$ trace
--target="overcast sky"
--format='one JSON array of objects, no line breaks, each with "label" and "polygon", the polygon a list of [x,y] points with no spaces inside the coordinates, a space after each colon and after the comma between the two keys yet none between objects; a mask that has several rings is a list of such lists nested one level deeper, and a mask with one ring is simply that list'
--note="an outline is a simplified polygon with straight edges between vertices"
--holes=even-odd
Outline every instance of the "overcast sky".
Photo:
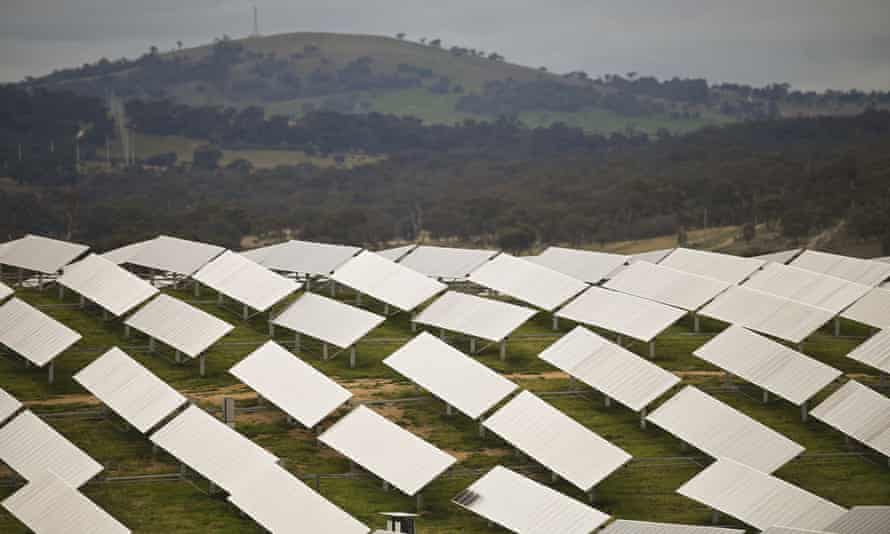
[{"label": "overcast sky", "polygon": [[42,75],[56,68],[78,65],[101,58],[135,57],[154,45],[164,50],[173,48],[178,39],[190,46],[206,43],[223,34],[240,37],[252,30],[252,5],[259,6],[262,34],[298,31],[352,32],[391,35],[405,31],[409,38],[440,37],[448,47],[453,44],[499,52],[514,62],[557,71],[584,70],[593,75],[633,72],[661,77],[704,77],[713,82],[731,81],[758,85],[783,81],[804,89],[890,89],[890,0],[440,0],[436,2],[417,0],[111,0],[2,0],[0,7],[0,81],[17,81],[28,75]]}]

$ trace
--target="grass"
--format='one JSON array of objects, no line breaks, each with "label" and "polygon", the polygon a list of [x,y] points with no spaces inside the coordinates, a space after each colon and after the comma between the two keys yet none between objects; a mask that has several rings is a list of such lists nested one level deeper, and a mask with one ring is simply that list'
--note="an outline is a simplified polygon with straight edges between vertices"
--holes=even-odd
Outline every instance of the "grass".
[{"label": "grass", "polygon": [[[711,461],[695,451],[684,451],[677,440],[657,428],[640,429],[637,416],[617,404],[607,409],[593,390],[570,396],[547,396],[570,388],[568,379],[536,357],[553,339],[525,339],[521,336],[552,334],[549,317],[542,314],[521,328],[508,344],[508,361],[501,361],[494,346],[480,354],[479,361],[509,376],[522,387],[541,394],[556,407],[633,455],[635,460],[605,480],[598,488],[598,508],[622,518],[707,524],[711,517],[707,509],[677,494],[676,489]],[[450,498],[497,463],[519,470],[551,486],[547,473],[529,460],[513,454],[511,447],[490,433],[480,438],[477,423],[461,415],[446,416],[443,402],[419,391],[380,362],[412,336],[408,319],[402,314],[390,318],[358,345],[358,367],[350,370],[345,354],[327,362],[319,359],[320,345],[304,338],[302,358],[353,391],[358,400],[402,400],[373,407],[385,416],[460,459],[458,465],[423,491],[426,509],[419,525],[424,533],[484,533],[500,531],[450,503]],[[57,383],[48,385],[44,371],[24,367],[16,357],[0,358],[0,385],[41,414],[95,408],[94,400],[69,377],[110,347],[118,345],[167,382],[207,408],[218,408],[223,395],[237,395],[240,407],[254,404],[254,395],[227,373],[227,369],[269,338],[263,316],[242,322],[233,307],[219,308],[208,294],[198,299],[185,290],[168,292],[232,323],[236,329],[207,353],[208,377],[200,378],[193,362],[177,367],[167,351],[150,356],[143,337],[124,338],[120,321],[103,321],[97,309],[79,309],[70,294],[62,307],[53,291],[20,290],[17,295],[82,333],[85,338],[57,360]],[[47,422],[106,467],[99,481],[84,486],[86,494],[136,532],[262,532],[219,495],[206,495],[206,482],[193,475],[188,482],[173,480],[134,483],[104,482],[102,478],[177,471],[177,462],[163,452],[154,455],[146,438],[133,429],[127,430],[117,417],[84,416],[49,417]],[[692,333],[690,321],[683,320],[659,337],[656,363],[682,375],[685,383],[694,383],[729,404],[807,447],[807,454],[777,471],[780,477],[842,505],[890,504],[890,473],[885,460],[873,454],[849,455],[842,436],[816,421],[800,422],[797,408],[783,401],[760,402],[758,389],[739,381],[733,390],[715,389],[721,378],[693,372],[716,370],[691,354],[724,326],[716,321],[702,320],[703,334]],[[348,473],[348,460],[317,444],[314,434],[287,424],[284,415],[272,407],[238,416],[238,431],[283,459],[286,467],[300,476]],[[386,492],[375,477],[361,474],[350,478],[319,478],[318,491],[375,529],[383,526],[379,511],[413,511],[414,500],[393,490]],[[875,373],[843,355],[862,341],[867,329],[845,321],[842,338],[834,338],[827,329],[814,335],[804,348],[806,353],[867,383],[876,383]],[[0,511],[0,532],[23,533],[25,529],[4,511]],[[579,490],[562,481],[551,485],[574,498],[585,499]],[[465,351],[467,340],[453,335],[447,340]],[[286,344],[292,337],[280,328],[275,339]],[[321,426],[325,427],[348,411],[344,406]],[[380,312],[380,304],[365,300],[364,307]],[[342,290],[337,297],[352,303],[350,291]],[[637,342],[630,347],[642,355],[647,347]],[[574,325],[563,320],[559,331],[568,332]],[[14,488],[2,486],[0,497],[10,494]],[[725,524],[742,526],[725,517]]]}]

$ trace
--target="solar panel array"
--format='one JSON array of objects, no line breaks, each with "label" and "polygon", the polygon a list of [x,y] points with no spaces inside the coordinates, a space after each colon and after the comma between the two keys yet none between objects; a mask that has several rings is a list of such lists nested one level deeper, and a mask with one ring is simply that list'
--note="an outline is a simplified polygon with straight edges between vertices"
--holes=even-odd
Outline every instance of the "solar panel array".
[{"label": "solar panel array", "polygon": [[243,252],[242,255],[271,270],[283,272],[326,276],[360,252],[361,248],[357,247],[295,240],[250,250]]},{"label": "solar panel array", "polygon": [[551,311],[583,291],[588,285],[582,281],[527,260],[502,253],[473,271],[470,275],[469,280],[481,286],[506,295],[546,311]]},{"label": "solar panel array", "polygon": [[190,276],[224,252],[224,248],[215,245],[166,236],[158,236],[157,238],[125,246],[102,254],[105,258],[117,264],[127,264],[185,276]]},{"label": "solar panel array", "polygon": [[593,286],[559,310],[556,316],[590,326],[601,328],[647,342],[651,341],[658,335],[685,316],[686,311],[642,298],[598,287]]},{"label": "solar panel array", "polygon": [[39,367],[44,366],[81,339],[81,335],[68,327],[21,300],[17,298],[12,298],[0,307],[0,343],[12,350]]},{"label": "solar panel array", "polygon": [[279,275],[237,253],[226,251],[193,275],[194,279],[226,296],[262,313],[302,287],[297,282]]},{"label": "solar panel array", "polygon": [[272,320],[273,325],[287,328],[297,333],[304,334],[341,348],[349,348],[384,321],[385,317],[373,313],[360,308],[354,307],[326,297],[311,293],[305,293],[297,300]]},{"label": "solar panel array", "polygon": [[0,425],[1,425],[18,411],[22,407],[22,403],[3,389],[0,387]]},{"label": "solar panel array", "polygon": [[13,289],[0,281],[0,302],[1,302],[10,296],[14,293]]},{"label": "solar panel array", "polygon": [[7,243],[0,251],[0,264],[45,274],[56,274],[64,267],[85,253],[90,248],[87,246],[34,235],[28,235],[22,238]]},{"label": "solar panel array", "polygon": [[140,309],[126,320],[125,325],[141,332],[152,338],[156,339],[192,358],[196,358],[230,332],[234,327],[228,323],[206,312],[168,295],[161,295]]},{"label": "solar panel array", "polygon": [[658,263],[659,265],[736,285],[740,283],[762,267],[765,262],[761,259],[740,257],[726,254],[683,248],[677,248]]},{"label": "solar panel array", "polygon": [[728,528],[660,523],[626,520],[616,520],[602,530],[602,534],[744,534],[744,530]]},{"label": "solar panel array", "polygon": [[890,287],[886,288],[879,287],[873,289],[841,313],[841,317],[851,320],[876,328],[886,329],[890,327]]},{"label": "solar panel array", "polygon": [[604,284],[605,288],[647,299],[690,311],[696,311],[728,288],[730,284],[714,279],[701,276],[646,262],[635,262]]},{"label": "solar panel array", "polygon": [[75,292],[116,316],[122,316],[158,293],[155,287],[99,255],[91,254],[84,259],[65,268],[63,273],[57,280],[58,284]]},{"label": "solar panel array", "polygon": [[750,278],[743,286],[762,291],[833,312],[837,314],[864,296],[872,288],[861,284],[791,266],[770,263]]},{"label": "solar panel array", "polygon": [[525,257],[524,259],[560,272],[579,280],[593,284],[597,284],[622,268],[629,260],[628,256],[617,254],[572,249],[550,246],[539,255]]},{"label": "solar panel array", "polygon": [[858,346],[846,356],[847,357],[876,369],[884,373],[890,374],[890,330],[882,330],[874,335]]},{"label": "solar panel array", "polygon": [[414,248],[399,258],[398,262],[402,265],[432,278],[443,280],[464,280],[474,270],[497,255],[498,251],[489,250],[428,246],[421,246]]},{"label": "solar panel array", "polygon": [[890,279],[890,264],[883,262],[855,258],[811,250],[806,250],[790,263],[790,265],[812,271],[833,276],[868,286],[875,286]]},{"label": "solar panel array", "polygon": [[890,456],[890,398],[885,396],[851,379],[812,410],[812,416],[886,456]]},{"label": "solar panel array", "polygon": [[411,311],[423,303],[445,290],[447,286],[408,268],[384,258],[374,253],[365,251],[354,257],[335,271],[332,276],[335,281],[403,311]]},{"label": "solar panel array", "polygon": [[449,291],[435,300],[414,318],[414,322],[499,343],[536,314],[537,310],[455,291]]}]

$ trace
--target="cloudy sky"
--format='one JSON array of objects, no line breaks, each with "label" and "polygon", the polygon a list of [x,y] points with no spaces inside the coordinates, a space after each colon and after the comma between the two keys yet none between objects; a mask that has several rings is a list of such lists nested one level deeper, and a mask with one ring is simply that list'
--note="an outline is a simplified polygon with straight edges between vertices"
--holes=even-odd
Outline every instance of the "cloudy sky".
[{"label": "cloudy sky", "polygon": [[138,56],[154,44],[163,50],[173,48],[179,39],[189,46],[205,43],[220,35],[243,36],[252,30],[252,5],[259,6],[261,32],[322,31],[384,34],[407,33],[409,38],[438,37],[448,46],[453,44],[499,52],[513,62],[564,72],[580,69],[594,75],[633,71],[662,77],[704,77],[713,82],[730,81],[759,85],[782,80],[802,89],[890,89],[890,0],[439,0],[255,0],[2,0],[0,7],[0,81],[17,81],[28,75],[42,75],[54,69],[109,58]]}]

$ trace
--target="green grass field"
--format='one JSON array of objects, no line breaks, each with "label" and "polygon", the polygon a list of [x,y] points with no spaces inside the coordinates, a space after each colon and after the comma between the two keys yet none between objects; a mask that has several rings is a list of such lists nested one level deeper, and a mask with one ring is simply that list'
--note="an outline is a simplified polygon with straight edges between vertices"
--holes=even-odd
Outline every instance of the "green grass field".
[{"label": "green grass field", "polygon": [[[57,359],[55,384],[47,385],[45,371],[25,367],[19,358],[10,355],[0,358],[0,385],[38,413],[76,412],[47,418],[49,423],[105,466],[105,471],[83,491],[137,533],[206,532],[233,533],[262,532],[219,495],[206,495],[207,482],[192,474],[188,480],[114,481],[118,477],[177,472],[178,464],[162,451],[155,456],[147,439],[115,416],[97,417],[95,401],[70,378],[109,347],[119,346],[194,401],[209,409],[218,409],[223,396],[234,396],[242,408],[256,405],[255,395],[227,373],[227,369],[269,338],[264,316],[241,322],[234,306],[218,307],[207,291],[198,300],[188,291],[167,291],[238,326],[207,354],[207,378],[198,377],[196,362],[176,366],[168,349],[148,355],[146,339],[137,334],[125,339],[120,321],[103,321],[97,309],[79,309],[71,294],[61,306],[54,291],[20,290],[17,295],[83,334],[84,339]],[[597,487],[597,508],[621,518],[708,524],[710,511],[674,492],[711,461],[699,452],[683,450],[678,441],[657,428],[640,429],[637,416],[621,406],[604,407],[601,396],[586,388],[570,395],[568,378],[537,358],[537,354],[556,339],[548,317],[541,315],[520,329],[508,345],[508,361],[501,362],[494,346],[479,356],[480,361],[539,394],[561,410],[634,456],[634,460]],[[352,391],[358,401],[394,401],[373,406],[375,410],[459,458],[458,464],[424,490],[425,510],[419,526],[423,533],[484,533],[501,531],[449,502],[451,498],[493,465],[504,464],[550,485],[546,470],[517,455],[495,435],[478,436],[476,423],[461,415],[446,416],[443,402],[420,392],[380,362],[413,335],[404,313],[389,319],[358,345],[358,368],[350,369],[344,354],[322,363],[318,344],[304,340],[301,357]],[[780,477],[841,505],[890,504],[890,470],[885,459],[864,449],[848,449],[842,436],[817,421],[800,422],[797,408],[781,400],[762,405],[758,390],[740,381],[726,389],[717,370],[690,353],[723,327],[715,322],[703,320],[704,334],[694,334],[685,319],[658,338],[656,363],[805,446],[807,453],[776,472]],[[413,511],[414,501],[394,490],[384,491],[379,481],[366,473],[328,479],[324,476],[349,473],[349,462],[333,451],[319,446],[311,433],[287,424],[283,413],[267,405],[260,410],[239,415],[237,430],[283,459],[283,465],[312,484],[317,473],[320,493],[375,529],[383,527],[378,511]],[[866,328],[845,322],[844,337],[833,338],[827,330],[818,333],[803,347],[806,353],[864,382],[876,385],[878,377],[869,369],[843,356],[866,336]],[[19,533],[27,530],[4,511],[0,511],[0,533]],[[563,481],[553,485],[571,497],[585,499],[581,492]],[[279,328],[275,339],[286,344],[292,337]],[[321,425],[325,427],[347,412],[345,406]],[[465,351],[467,341],[455,336],[448,340]],[[0,498],[11,493],[15,487],[0,485]],[[630,348],[643,355],[646,347],[637,342]],[[568,332],[574,325],[562,321],[560,331]],[[351,302],[349,291],[340,291],[339,298]],[[381,305],[366,302],[365,306],[379,312]],[[724,516],[725,524],[741,526]],[[526,339],[522,336],[537,336],[549,339]]]}]

